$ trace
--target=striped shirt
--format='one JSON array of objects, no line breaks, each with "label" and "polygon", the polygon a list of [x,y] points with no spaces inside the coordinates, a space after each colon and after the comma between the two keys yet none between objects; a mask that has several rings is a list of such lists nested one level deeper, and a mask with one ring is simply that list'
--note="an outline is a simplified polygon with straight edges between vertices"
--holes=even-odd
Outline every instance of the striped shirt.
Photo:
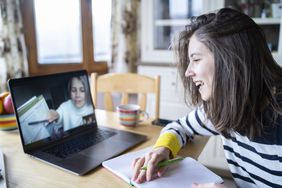
[{"label": "striped shirt", "polygon": [[[245,136],[243,136],[236,132],[231,133],[231,138],[227,138],[221,135],[224,151],[230,170],[237,185],[242,188],[251,187],[282,187],[282,117],[279,116],[276,126],[268,130],[267,134],[259,138],[252,140],[249,139]],[[155,147],[163,146],[169,148],[174,156],[176,155],[183,145],[185,145],[188,139],[192,139],[194,135],[204,135],[208,136],[215,135],[219,135],[212,123],[206,118],[205,113],[202,107],[199,107],[186,116],[169,124],[161,130],[161,134],[155,145]]]}]

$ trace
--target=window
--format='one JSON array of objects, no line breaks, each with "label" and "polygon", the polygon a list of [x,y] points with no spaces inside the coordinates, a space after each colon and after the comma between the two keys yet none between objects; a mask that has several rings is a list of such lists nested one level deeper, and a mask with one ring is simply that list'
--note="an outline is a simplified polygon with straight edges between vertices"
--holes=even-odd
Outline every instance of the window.
[{"label": "window", "polygon": [[85,69],[89,72],[107,73],[108,69],[107,63],[110,59],[110,34],[111,0],[104,0],[102,1],[96,0],[29,0],[21,3],[23,18],[24,30],[28,54],[29,70],[31,75],[43,74],[81,69]]},{"label": "window", "polygon": [[105,60],[109,61],[111,57],[111,42],[110,44],[111,28],[111,0],[92,0],[92,10],[93,24],[94,52],[94,56],[95,60],[99,61],[101,60]]},{"label": "window", "polygon": [[[80,5],[79,0],[59,0],[61,1],[53,0],[34,0],[35,20],[35,25],[37,52],[37,60],[39,64],[46,64],[69,63],[75,63],[82,62],[82,45],[81,28]],[[61,10],[64,8],[64,11]],[[56,6],[52,5],[56,4]]]}]

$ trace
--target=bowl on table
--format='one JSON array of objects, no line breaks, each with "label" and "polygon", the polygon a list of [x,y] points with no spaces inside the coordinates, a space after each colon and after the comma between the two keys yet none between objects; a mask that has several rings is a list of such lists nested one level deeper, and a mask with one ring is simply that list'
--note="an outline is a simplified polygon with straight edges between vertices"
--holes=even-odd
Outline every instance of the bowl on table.
[{"label": "bowl on table", "polygon": [[9,131],[17,129],[18,127],[17,128],[17,123],[15,114],[1,114],[0,117],[0,130],[3,131]]}]

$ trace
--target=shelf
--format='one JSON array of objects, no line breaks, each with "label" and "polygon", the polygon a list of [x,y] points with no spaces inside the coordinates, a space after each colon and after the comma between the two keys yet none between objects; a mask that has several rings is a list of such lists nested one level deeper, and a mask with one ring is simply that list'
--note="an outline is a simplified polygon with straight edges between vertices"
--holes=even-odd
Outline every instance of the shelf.
[{"label": "shelf", "polygon": [[262,25],[275,24],[280,24],[281,20],[280,18],[253,18],[254,21],[258,24]]},{"label": "shelf", "polygon": [[188,24],[189,22],[190,24],[190,20],[188,19],[180,19],[176,20],[175,18],[175,20],[163,19],[158,19],[160,20],[155,20],[155,26],[184,26]]},{"label": "shelf", "polygon": [[[164,26],[182,26],[186,25],[190,23],[190,19],[158,19],[154,22],[155,24],[153,25],[161,27]],[[261,25],[265,25],[280,24],[281,21],[280,18],[253,18],[253,19],[257,24]]]}]

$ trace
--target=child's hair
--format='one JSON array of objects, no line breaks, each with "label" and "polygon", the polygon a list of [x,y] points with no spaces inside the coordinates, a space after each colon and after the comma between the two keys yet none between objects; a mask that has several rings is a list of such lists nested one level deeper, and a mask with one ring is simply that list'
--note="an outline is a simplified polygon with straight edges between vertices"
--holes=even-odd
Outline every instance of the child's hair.
[{"label": "child's hair", "polygon": [[[216,129],[226,136],[229,136],[230,131],[234,131],[238,132],[242,135],[253,138],[262,134],[267,126],[274,126],[275,120],[281,112],[281,99],[279,107],[278,94],[281,98],[282,68],[275,62],[269,49],[262,29],[248,16],[235,10],[227,8],[223,8],[216,13],[211,13],[191,18],[191,23],[187,25],[185,30],[180,33],[176,49],[178,60],[178,68],[185,90],[185,99],[190,101],[193,105],[203,105],[208,118],[212,121]],[[191,78],[185,77],[185,72],[189,64],[188,50],[189,40],[193,35],[209,49],[213,53],[214,57],[215,69],[213,82],[211,99],[207,101],[202,101],[200,94]],[[266,124],[264,121],[266,108],[272,112],[267,118],[271,123]]]}]

